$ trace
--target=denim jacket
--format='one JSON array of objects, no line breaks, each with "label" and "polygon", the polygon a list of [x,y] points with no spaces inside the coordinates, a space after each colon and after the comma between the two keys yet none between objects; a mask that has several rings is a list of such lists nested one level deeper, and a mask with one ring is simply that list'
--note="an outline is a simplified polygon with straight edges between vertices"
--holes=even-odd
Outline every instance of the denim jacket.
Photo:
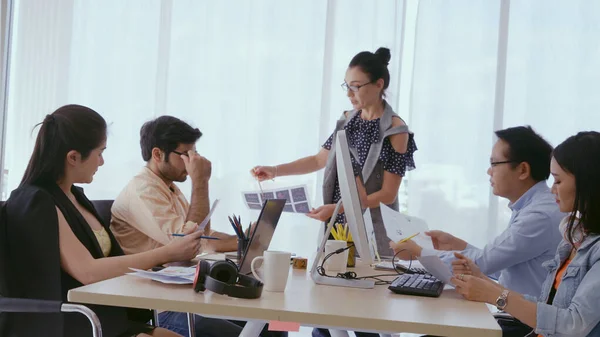
[{"label": "denim jacket", "polygon": [[537,304],[537,323],[536,332],[548,337],[557,336],[600,336],[600,286],[600,235],[592,235],[586,237],[578,249],[577,253],[566,269],[561,282],[557,290],[552,304],[546,304],[556,276],[557,271],[570,254],[572,245],[563,240],[559,245],[554,259],[546,262],[542,265],[548,270],[548,275],[542,286],[541,296]]}]

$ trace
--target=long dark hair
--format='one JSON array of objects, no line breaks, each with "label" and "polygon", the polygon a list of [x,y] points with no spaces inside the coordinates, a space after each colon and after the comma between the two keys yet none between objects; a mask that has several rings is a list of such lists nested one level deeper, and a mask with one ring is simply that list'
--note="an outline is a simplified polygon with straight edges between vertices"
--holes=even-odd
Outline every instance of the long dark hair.
[{"label": "long dark hair", "polygon": [[41,185],[57,182],[65,174],[65,159],[68,152],[72,150],[79,152],[84,160],[89,156],[91,151],[100,146],[102,142],[106,140],[107,125],[104,119],[95,111],[87,107],[73,104],[63,106],[45,117],[42,123],[37,125],[41,125],[36,140],[33,152],[21,182],[21,186],[26,184]]},{"label": "long dark hair", "polygon": [[[554,149],[553,156],[562,169],[575,177],[575,196],[573,208],[566,228],[567,240],[574,245],[573,230],[575,226],[583,226],[579,229],[583,230],[584,235],[595,234],[600,234],[600,133],[592,131],[588,132],[580,132],[576,135],[570,137]],[[576,219],[579,212],[579,220]]]}]

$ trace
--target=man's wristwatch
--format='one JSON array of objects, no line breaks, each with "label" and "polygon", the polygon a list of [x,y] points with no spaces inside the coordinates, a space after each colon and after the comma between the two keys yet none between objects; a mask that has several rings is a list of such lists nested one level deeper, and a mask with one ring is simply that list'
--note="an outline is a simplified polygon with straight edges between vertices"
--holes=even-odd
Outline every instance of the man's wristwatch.
[{"label": "man's wristwatch", "polygon": [[503,290],[501,294],[496,300],[496,307],[500,310],[504,310],[507,304],[507,298],[509,294],[509,290]]}]

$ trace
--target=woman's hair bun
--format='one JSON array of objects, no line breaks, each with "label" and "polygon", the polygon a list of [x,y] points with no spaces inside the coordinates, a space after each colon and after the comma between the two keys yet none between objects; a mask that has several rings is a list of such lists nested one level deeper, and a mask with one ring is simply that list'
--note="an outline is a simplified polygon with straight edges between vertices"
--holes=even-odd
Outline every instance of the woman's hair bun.
[{"label": "woman's hair bun", "polygon": [[386,66],[388,65],[391,58],[391,56],[390,49],[383,47],[379,47],[374,54],[380,59],[382,63]]}]

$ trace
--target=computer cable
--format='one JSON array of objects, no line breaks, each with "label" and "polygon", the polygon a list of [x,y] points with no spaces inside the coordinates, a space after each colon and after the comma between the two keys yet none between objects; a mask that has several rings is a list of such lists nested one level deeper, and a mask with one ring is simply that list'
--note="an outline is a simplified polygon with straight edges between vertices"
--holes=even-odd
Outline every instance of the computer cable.
[{"label": "computer cable", "polygon": [[321,263],[317,268],[317,272],[322,276],[336,278],[349,279],[347,280],[375,279],[375,285],[389,285],[393,281],[388,281],[380,279],[380,277],[389,276],[396,276],[396,274],[384,274],[361,277],[358,277],[356,273],[352,271],[350,271],[343,273],[337,273],[335,276],[329,275],[328,276],[324,267],[325,262],[333,255],[342,253],[347,250],[353,247],[353,244],[347,247],[338,249],[326,255]]}]

